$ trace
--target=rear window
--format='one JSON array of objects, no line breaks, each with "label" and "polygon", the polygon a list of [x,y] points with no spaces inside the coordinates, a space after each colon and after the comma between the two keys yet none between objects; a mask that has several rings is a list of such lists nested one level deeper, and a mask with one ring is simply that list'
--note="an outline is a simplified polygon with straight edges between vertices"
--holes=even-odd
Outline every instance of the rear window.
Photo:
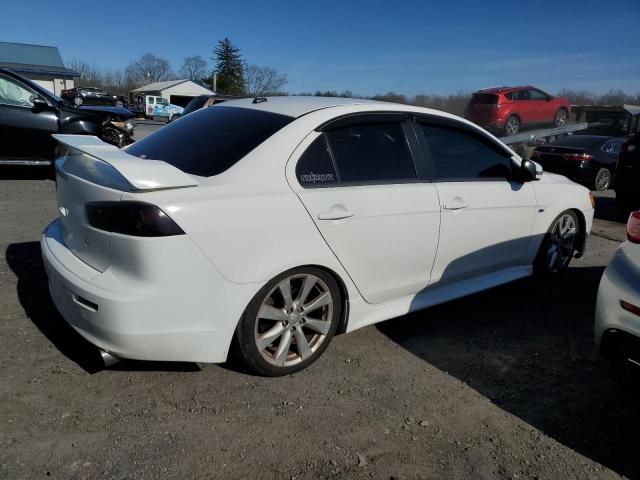
[{"label": "rear window", "polygon": [[141,158],[164,161],[189,174],[208,177],[222,173],[275,133],[293,121],[293,117],[251,109],[232,107],[217,106],[199,110],[176,122],[163,127],[155,133],[138,141],[126,149],[127,153]]},{"label": "rear window", "polygon": [[492,105],[498,103],[498,96],[493,94],[473,94],[473,95],[470,101],[470,105],[488,104]]}]

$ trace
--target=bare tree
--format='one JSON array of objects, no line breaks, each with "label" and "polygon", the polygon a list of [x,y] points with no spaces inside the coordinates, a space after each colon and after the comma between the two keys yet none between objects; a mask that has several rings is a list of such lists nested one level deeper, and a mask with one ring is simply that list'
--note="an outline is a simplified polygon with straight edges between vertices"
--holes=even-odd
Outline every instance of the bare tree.
[{"label": "bare tree", "polygon": [[172,71],[168,60],[156,56],[149,53],[144,55],[137,60],[130,62],[125,71],[125,75],[129,80],[138,85],[142,85],[171,79],[175,77]]},{"label": "bare tree", "polygon": [[138,86],[129,81],[123,70],[119,69],[115,69],[105,68],[90,64],[84,61],[75,59],[67,62],[68,68],[74,70],[80,74],[80,78],[74,83],[78,86],[95,87],[101,88],[114,94],[124,95],[128,95],[129,91]]},{"label": "bare tree", "polygon": [[278,93],[288,82],[286,74],[279,73],[275,68],[269,67],[260,67],[256,65],[247,65],[245,68],[245,87],[247,95],[257,96],[261,95]]},{"label": "bare tree", "polygon": [[198,56],[185,57],[183,64],[179,71],[180,75],[193,81],[199,81],[207,76],[206,70],[207,66],[206,62],[201,56],[197,55]]}]

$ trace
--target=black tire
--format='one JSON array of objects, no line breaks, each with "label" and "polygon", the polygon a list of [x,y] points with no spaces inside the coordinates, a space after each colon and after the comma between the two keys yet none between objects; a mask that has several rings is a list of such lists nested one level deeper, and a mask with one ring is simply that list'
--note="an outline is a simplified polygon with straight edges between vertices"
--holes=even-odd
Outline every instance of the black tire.
[{"label": "black tire", "polygon": [[517,134],[520,130],[520,119],[515,115],[511,115],[506,119],[504,127],[504,135],[509,136]]},{"label": "black tire", "polygon": [[168,123],[170,123],[180,118],[181,118],[182,115],[180,114],[175,114],[171,116]]},{"label": "black tire", "polygon": [[554,117],[554,126],[556,127],[560,127],[564,126],[568,123],[569,115],[568,111],[564,108],[560,108],[556,113]]},{"label": "black tire", "polygon": [[[534,263],[534,275],[541,277],[555,276],[561,274],[568,268],[569,264],[575,253],[578,242],[582,235],[580,222],[577,213],[572,210],[566,210],[556,217],[546,233],[539,250]],[[565,242],[561,248],[556,239],[556,228],[561,220],[567,216],[572,218],[574,231],[572,235],[573,242]],[[551,257],[552,253],[552,247],[558,248],[558,255],[562,255],[558,262],[553,262]]]},{"label": "black tire", "polygon": [[593,190],[601,192],[606,190],[610,188],[611,184],[612,176],[610,170],[606,168],[600,168],[596,173],[592,187]]},{"label": "black tire", "polygon": [[115,102],[115,106],[120,107],[124,107],[124,103],[120,100],[118,100]]},{"label": "black tire", "polygon": [[[339,286],[334,277],[324,270],[314,267],[299,267],[284,272],[267,283],[254,297],[245,310],[239,322],[235,332],[233,349],[235,354],[247,368],[261,375],[273,377],[287,375],[302,370],[315,362],[328,346],[340,322],[342,311],[342,300]],[[320,335],[321,341],[314,347],[310,341],[307,345],[315,348],[307,359],[303,359],[301,355],[292,351],[294,343],[289,343],[288,353],[285,358],[293,357],[292,361],[297,363],[281,366],[275,364],[277,357],[277,352],[272,352],[273,360],[267,360],[269,349],[275,351],[277,346],[270,344],[262,352],[258,346],[258,335],[269,331],[268,324],[263,326],[260,322],[275,322],[270,324],[275,328],[286,321],[258,319],[258,314],[264,304],[271,300],[278,290],[280,284],[290,279],[290,297],[298,299],[304,284],[296,285],[294,281],[305,276],[316,277],[321,280],[323,289],[326,287],[332,301],[327,305],[325,312],[331,311],[330,323],[326,333],[322,335],[309,330],[305,331],[305,336],[310,335],[312,339]],[[302,320],[292,326],[283,327],[283,331],[288,329],[292,332],[297,327],[306,328]],[[272,303],[273,308],[281,312],[286,309]],[[283,339],[278,337],[273,339],[272,343],[278,340],[278,350]],[[318,285],[319,299],[323,294]],[[312,303],[316,297],[309,297]],[[291,338],[293,336],[283,332]]]}]

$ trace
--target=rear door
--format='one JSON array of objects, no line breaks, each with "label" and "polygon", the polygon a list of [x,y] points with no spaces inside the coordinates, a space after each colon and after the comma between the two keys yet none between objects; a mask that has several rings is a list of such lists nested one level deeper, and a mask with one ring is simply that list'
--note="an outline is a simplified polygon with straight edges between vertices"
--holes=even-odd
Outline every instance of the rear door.
[{"label": "rear door", "polygon": [[58,120],[57,113],[52,109],[38,110],[34,109],[33,98],[38,94],[28,86],[9,76],[0,73],[0,160],[22,162],[29,162],[50,161],[54,154],[55,142],[50,135],[58,132]]},{"label": "rear door", "polygon": [[343,124],[322,133],[312,133],[295,152],[287,167],[287,176],[290,184],[301,200],[327,243],[350,276],[366,301],[376,304],[416,294],[428,285],[437,247],[440,217],[440,209],[437,192],[433,184],[423,181],[411,154],[416,147],[415,136],[411,143],[405,132],[408,128],[401,115],[387,115],[383,118],[365,115],[352,118],[353,124]]},{"label": "rear door", "polygon": [[431,280],[431,284],[447,284],[522,265],[527,247],[530,241],[536,205],[535,191],[530,183],[519,183],[512,179],[513,162],[508,151],[489,138],[453,121],[441,122],[431,118],[419,118],[416,127],[427,160],[430,166],[430,174],[436,187],[442,208],[439,245]]},{"label": "rear door", "polygon": [[513,98],[514,106],[513,111],[520,117],[521,125],[531,124],[536,122],[537,115],[535,111],[535,107],[534,103],[530,101],[529,93],[527,89],[520,89],[522,90],[517,90],[511,93],[511,97]]}]

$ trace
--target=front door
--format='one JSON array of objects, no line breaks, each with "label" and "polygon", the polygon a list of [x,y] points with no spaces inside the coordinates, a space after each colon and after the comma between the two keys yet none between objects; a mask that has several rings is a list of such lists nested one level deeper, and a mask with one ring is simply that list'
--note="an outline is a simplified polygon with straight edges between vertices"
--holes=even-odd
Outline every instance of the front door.
[{"label": "front door", "polygon": [[366,301],[375,304],[413,295],[427,287],[437,248],[440,217],[440,207],[435,185],[419,180],[403,124],[398,122],[347,124],[321,134],[312,133],[295,152],[287,168],[287,178],[327,243],[347,272]]},{"label": "front door", "polygon": [[56,143],[50,135],[58,132],[58,122],[57,113],[51,109],[38,110],[34,109],[33,98],[38,94],[28,86],[9,76],[0,73],[0,158],[4,163],[9,162],[23,163],[28,162],[49,161],[53,159]]},{"label": "front door", "polygon": [[424,122],[416,125],[438,194],[442,207],[439,245],[431,280],[432,285],[453,283],[506,269],[523,265],[525,253],[531,237],[536,206],[535,192],[530,183],[520,183],[513,180],[512,169],[514,165],[509,152],[489,138],[481,134],[447,125]]}]

